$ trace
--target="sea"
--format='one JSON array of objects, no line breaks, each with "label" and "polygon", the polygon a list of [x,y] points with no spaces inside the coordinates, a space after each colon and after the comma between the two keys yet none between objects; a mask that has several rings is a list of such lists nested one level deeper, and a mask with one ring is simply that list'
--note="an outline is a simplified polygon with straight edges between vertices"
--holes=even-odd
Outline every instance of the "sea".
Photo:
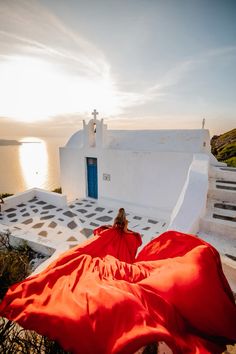
[{"label": "sea", "polygon": [[[51,191],[60,186],[60,170],[59,147],[64,147],[68,140],[68,137],[9,137],[0,138],[0,193],[9,193],[14,194],[35,187],[42,188],[46,190]],[[20,144],[16,145],[18,141]]]}]

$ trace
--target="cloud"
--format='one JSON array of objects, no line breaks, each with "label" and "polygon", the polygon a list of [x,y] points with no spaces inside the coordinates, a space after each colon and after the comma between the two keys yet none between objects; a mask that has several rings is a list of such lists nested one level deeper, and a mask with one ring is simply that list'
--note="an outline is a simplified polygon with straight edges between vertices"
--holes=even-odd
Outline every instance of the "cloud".
[{"label": "cloud", "polygon": [[210,58],[214,58],[219,57],[231,55],[235,56],[236,54],[236,45],[230,45],[232,46],[219,47],[210,49],[204,53],[202,53],[201,57],[204,59]]},{"label": "cloud", "polygon": [[0,55],[15,55],[19,53],[27,55],[38,56],[51,60],[55,63],[55,59],[60,64],[68,68],[72,66],[77,73],[83,74],[98,75],[98,76],[106,74],[109,70],[109,66],[102,52],[92,43],[91,43],[77,33],[75,33],[69,29],[55,16],[46,8],[36,1],[15,0],[4,2],[0,2],[0,36],[1,50]]},{"label": "cloud", "polygon": [[[115,117],[123,114],[132,108],[151,103],[169,100],[171,88],[181,84],[188,75],[197,71],[199,67],[218,57],[223,58],[228,55],[235,55],[236,47],[232,46],[211,49],[194,57],[190,57],[176,63],[160,77],[147,84],[145,88],[139,89],[142,85],[137,79],[137,89],[125,90],[123,85],[116,81],[112,66],[102,51],[95,44],[88,40],[80,33],[73,31],[60,19],[38,1],[34,0],[12,0],[10,1],[0,1],[0,73],[5,63],[10,63],[13,67],[8,66],[9,76],[5,81],[5,86],[9,77],[13,77],[8,88],[4,87],[4,81],[0,80],[0,88],[1,98],[7,103],[5,111],[0,110],[0,114],[15,119],[16,115],[10,109],[7,115],[7,105],[15,108],[22,119],[28,115],[35,119],[51,118],[50,122],[62,125],[64,119],[67,124],[74,123],[74,117],[90,115],[91,109],[96,108],[106,116]],[[52,66],[46,71],[40,71],[34,76],[33,70],[37,63],[32,62],[28,71],[31,76],[23,78],[20,73],[28,68],[28,58],[41,59]],[[19,74],[13,70],[19,63],[19,58],[27,58],[25,66],[19,66]],[[20,78],[19,82],[13,80],[15,76]],[[45,72],[45,81],[42,77]],[[48,77],[48,83],[46,79],[46,73]],[[4,97],[9,93],[9,97]]]},{"label": "cloud", "polygon": [[200,67],[210,63],[218,59],[225,60],[226,57],[231,56],[236,56],[236,46],[227,46],[223,47],[219,47],[210,49],[204,52],[202,52],[195,56],[179,62],[176,64],[165,73],[161,79],[147,90],[147,95],[149,94],[153,99],[157,94],[159,98],[167,95],[168,88],[171,88],[179,84],[186,78],[188,74],[196,71]]},{"label": "cloud", "polygon": [[[76,105],[70,100],[67,108],[60,107],[60,104],[63,99],[63,92],[57,97],[55,94],[51,101],[49,114],[52,118],[54,111],[57,116],[64,114],[71,114],[75,111],[86,113],[89,109],[89,99],[93,106],[100,110],[103,110],[105,115],[116,116],[123,113],[127,108],[145,104],[154,100],[162,100],[165,95],[165,89],[179,82],[184,73],[189,70],[191,62],[185,62],[178,65],[172,69],[156,84],[141,91],[137,90],[133,91],[125,91],[115,80],[112,74],[112,68],[99,48],[79,34],[74,32],[63,23],[63,22],[37,1],[17,0],[13,0],[8,2],[0,2],[0,64],[14,57],[24,56],[43,59],[52,64],[57,71],[62,71],[68,77],[72,84],[66,83],[68,93],[72,89],[78,91],[78,99]],[[89,80],[96,84],[90,85],[85,85]],[[85,104],[86,99],[85,95],[92,94]],[[53,109],[52,106],[58,103],[58,109]],[[80,95],[82,98],[82,104],[78,102]],[[75,96],[75,92],[71,92],[69,96]],[[59,80],[62,86],[66,86],[63,82]],[[30,102],[35,102],[34,97]],[[44,97],[44,91],[40,96]],[[81,83],[85,88],[81,88]],[[40,95],[39,89],[37,92]]]},{"label": "cloud", "polygon": [[[0,2],[0,70],[11,73],[12,83],[7,76],[5,81],[0,82],[0,90],[3,95],[10,94],[5,99],[5,106],[10,106],[7,102],[16,101],[14,112],[6,107],[1,109],[0,114],[14,118],[29,120],[32,114],[32,119],[42,119],[46,117],[46,111],[48,108],[48,116],[53,117],[54,115],[71,114],[76,111],[85,113],[93,107],[103,110],[105,114],[116,115],[122,113],[125,108],[144,103],[150,99],[146,92],[127,92],[117,85],[111,71],[111,66],[100,49],[79,34],[74,32],[46,8],[37,1],[17,0],[6,2]],[[51,74],[37,70],[35,76],[33,71],[37,65],[37,61],[28,59],[39,59],[51,64]],[[44,84],[40,78],[47,75],[49,82]],[[40,97],[41,108],[37,103]],[[17,76],[19,81],[14,81]],[[31,112],[34,108],[36,113]],[[64,100],[68,100],[67,105]],[[50,102],[47,101],[50,96]]]}]

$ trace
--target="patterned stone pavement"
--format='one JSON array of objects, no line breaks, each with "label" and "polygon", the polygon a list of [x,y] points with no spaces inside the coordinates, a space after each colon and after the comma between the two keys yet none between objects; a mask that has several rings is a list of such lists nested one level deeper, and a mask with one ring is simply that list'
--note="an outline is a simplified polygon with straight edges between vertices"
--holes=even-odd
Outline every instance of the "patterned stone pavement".
[{"label": "patterned stone pavement", "polygon": [[[61,248],[67,249],[77,245],[90,237],[93,233],[93,229],[104,224],[112,224],[113,220],[117,213],[115,209],[99,206],[96,201],[87,199],[77,200],[69,204],[67,208],[59,208],[35,197],[27,202],[19,204],[15,207],[6,210],[0,214],[0,223],[10,230],[12,234],[18,237],[35,242],[39,244],[57,249],[60,245]],[[164,232],[168,226],[166,221],[150,218],[140,215],[129,213],[127,217],[129,221],[129,228],[140,233],[143,239],[143,244],[147,243],[154,237]]]}]

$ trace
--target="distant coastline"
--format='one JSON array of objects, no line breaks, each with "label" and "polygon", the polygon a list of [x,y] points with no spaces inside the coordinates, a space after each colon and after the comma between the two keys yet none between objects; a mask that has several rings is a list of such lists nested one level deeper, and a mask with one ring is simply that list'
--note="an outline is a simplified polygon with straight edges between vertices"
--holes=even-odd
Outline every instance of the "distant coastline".
[{"label": "distant coastline", "polygon": [[0,146],[4,146],[15,145],[21,145],[22,143],[16,140],[0,139]]}]

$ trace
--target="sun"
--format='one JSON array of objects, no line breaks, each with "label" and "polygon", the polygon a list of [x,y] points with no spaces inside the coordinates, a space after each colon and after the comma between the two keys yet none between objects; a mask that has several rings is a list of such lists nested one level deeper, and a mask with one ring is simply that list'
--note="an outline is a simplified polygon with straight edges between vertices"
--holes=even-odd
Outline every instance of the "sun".
[{"label": "sun", "polygon": [[1,99],[0,116],[10,117],[17,121],[28,122],[46,120],[54,116],[70,113],[81,112],[86,112],[95,107],[107,114],[119,113],[119,104],[115,87],[109,75],[104,75],[94,78],[69,74],[61,69],[61,66],[55,65],[51,62],[36,58],[14,56],[9,58],[4,62],[0,64],[0,75],[1,79],[0,86],[0,95]]},{"label": "sun", "polygon": [[34,116],[35,120],[45,118],[45,113],[50,113],[50,106],[46,104],[45,99],[48,93],[47,83],[51,81],[52,75],[49,65],[41,60],[24,57],[12,57],[0,66],[1,85],[0,90],[1,97],[3,98],[1,108],[1,115],[14,118],[15,120],[24,121],[31,121]]}]

